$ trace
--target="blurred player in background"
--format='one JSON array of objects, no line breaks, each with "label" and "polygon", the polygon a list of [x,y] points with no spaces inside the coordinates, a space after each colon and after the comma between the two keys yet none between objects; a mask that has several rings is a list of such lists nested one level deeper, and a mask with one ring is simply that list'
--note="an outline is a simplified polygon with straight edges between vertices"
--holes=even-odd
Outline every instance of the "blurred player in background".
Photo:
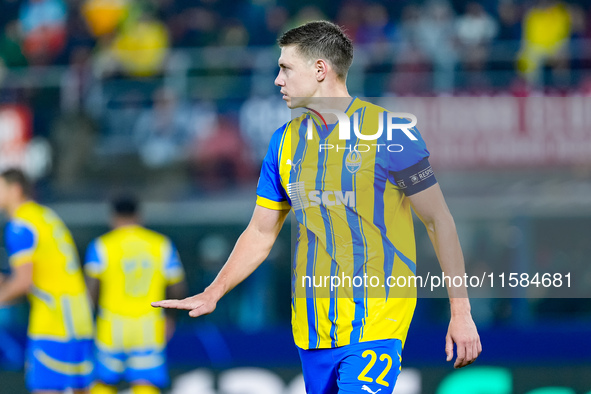
[{"label": "blurred player in background", "polygon": [[34,393],[61,393],[71,389],[76,393],[86,393],[92,379],[92,344],[93,328],[91,307],[78,256],[71,234],[59,217],[51,209],[31,201],[31,184],[21,170],[10,169],[0,173],[0,209],[6,212],[11,218],[5,230],[5,240],[10,262],[11,274],[0,283],[0,304],[6,304],[28,293],[31,306],[29,319],[26,376],[27,387]]},{"label": "blurred player in background", "polygon": [[185,293],[184,271],[175,247],[167,237],[141,226],[138,211],[138,203],[133,197],[125,196],[114,200],[112,208],[112,231],[94,240],[88,247],[84,269],[88,277],[89,290],[98,307],[96,333],[96,383],[91,390],[92,394],[117,393],[116,386],[122,380],[132,384],[132,394],[146,394],[159,393],[160,389],[168,385],[169,379],[165,355],[165,347],[173,328],[171,317],[150,307],[150,301],[166,296],[183,297]]},{"label": "blurred player in background", "polygon": [[[346,86],[346,77],[353,58],[352,43],[339,27],[329,22],[310,22],[284,33],[280,39],[279,74],[275,81],[289,108],[307,108],[309,112],[289,122],[274,133],[263,164],[257,190],[257,205],[250,223],[239,239],[227,262],[211,285],[202,293],[186,299],[155,302],[154,306],[189,310],[192,317],[213,312],[220,298],[248,276],[265,260],[291,208],[299,229],[293,266],[292,324],[295,343],[299,349],[308,394],[391,393],[399,373],[402,349],[416,304],[416,291],[390,297],[383,283],[371,296],[363,287],[322,296],[316,287],[304,289],[300,284],[304,275],[325,278],[343,275],[360,278],[369,275],[378,277],[415,275],[416,253],[411,207],[425,224],[444,273],[452,277],[464,275],[464,262],[454,222],[429,163],[429,153],[418,131],[412,127],[412,140],[400,132],[390,141],[383,132],[378,142],[383,146],[395,141],[405,148],[393,154],[383,148],[360,152],[351,147],[355,140],[340,140],[339,133],[318,116],[323,109],[336,109],[346,113],[346,121],[358,114],[360,131],[366,135],[375,134],[384,109],[350,96]],[[448,362],[453,358],[453,344],[457,345],[456,369],[472,363],[481,351],[480,340],[472,317],[465,287],[450,288],[451,317],[445,347]],[[311,125],[320,138],[308,139],[301,134]],[[327,146],[345,146],[341,149],[327,150]],[[319,149],[320,140],[326,149]]]}]

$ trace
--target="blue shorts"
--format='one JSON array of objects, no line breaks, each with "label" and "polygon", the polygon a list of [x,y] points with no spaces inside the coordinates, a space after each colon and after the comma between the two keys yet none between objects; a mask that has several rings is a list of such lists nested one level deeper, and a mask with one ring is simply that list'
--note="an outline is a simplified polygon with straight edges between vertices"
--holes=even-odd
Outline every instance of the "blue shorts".
[{"label": "blue shorts", "polygon": [[392,393],[398,376],[400,372],[402,347],[400,339],[387,339],[353,344],[331,349],[317,349],[307,350],[299,349],[306,389],[307,394],[374,394],[378,392],[382,394]]},{"label": "blue shorts", "polygon": [[89,387],[93,379],[93,368],[92,355],[93,343],[92,339],[82,340],[71,340],[67,342],[60,342],[48,340],[29,339],[27,350],[26,373],[26,383],[29,391],[42,390],[48,390],[63,391],[69,389],[85,389]]},{"label": "blue shorts", "polygon": [[97,348],[96,353],[96,366],[95,375],[98,380],[108,385],[117,385],[120,381],[133,382],[146,382],[158,388],[163,388],[169,385],[169,378],[165,355],[163,350],[151,350],[123,352],[113,352]]}]

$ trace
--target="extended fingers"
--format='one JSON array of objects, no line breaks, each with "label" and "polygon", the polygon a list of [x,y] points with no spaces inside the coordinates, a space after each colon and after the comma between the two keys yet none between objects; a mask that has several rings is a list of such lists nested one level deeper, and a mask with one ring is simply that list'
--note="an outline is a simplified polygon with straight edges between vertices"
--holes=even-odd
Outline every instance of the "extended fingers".
[{"label": "extended fingers", "polygon": [[455,368],[461,368],[470,364],[474,362],[478,357],[482,349],[479,338],[462,342],[457,344],[457,350],[458,356],[454,365]]},{"label": "extended fingers", "polygon": [[162,300],[164,301],[160,301],[151,303],[152,307],[159,307],[169,309],[176,309],[189,310],[193,309],[188,303],[183,300]]},{"label": "extended fingers", "polygon": [[470,342],[466,344],[466,351],[465,355],[464,364],[463,366],[466,366],[470,364],[474,361],[475,357],[474,353],[473,352],[473,344],[474,343]]},{"label": "extended fingers", "polygon": [[471,359],[470,363],[473,363],[479,356],[482,350],[481,342],[479,337],[478,337],[473,341],[472,350],[473,348],[472,361]]},{"label": "extended fingers", "polygon": [[446,337],[445,354],[446,352],[446,361],[450,362],[453,358],[453,341],[450,335],[448,334]]},{"label": "extended fingers", "polygon": [[474,362],[478,358],[479,354],[477,343],[475,342],[472,346],[472,357],[473,355],[471,362],[470,360],[470,364]]},{"label": "extended fingers", "polygon": [[465,363],[466,357],[466,347],[465,343],[460,342],[456,344],[457,357],[456,360],[454,364],[454,368],[460,368],[466,365]]},{"label": "extended fingers", "polygon": [[169,300],[157,301],[150,304],[154,307],[158,307],[170,309],[175,309],[186,310],[190,311],[189,314],[190,317],[196,317],[208,314],[212,312],[215,308],[215,302],[210,302],[206,297],[204,298],[201,294],[195,296],[186,298],[182,300]]}]

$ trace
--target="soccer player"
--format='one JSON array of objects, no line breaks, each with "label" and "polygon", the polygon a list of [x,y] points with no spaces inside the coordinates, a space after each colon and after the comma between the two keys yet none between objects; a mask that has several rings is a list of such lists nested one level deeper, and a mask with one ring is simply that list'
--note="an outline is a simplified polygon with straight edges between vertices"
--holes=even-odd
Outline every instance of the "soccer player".
[{"label": "soccer player", "polygon": [[83,275],[74,243],[71,234],[59,217],[51,210],[31,200],[31,185],[22,170],[10,169],[0,173],[0,209],[6,212],[10,218],[5,230],[5,241],[12,273],[0,286],[0,304],[5,304],[27,294],[30,302],[26,372],[26,382],[29,390],[35,393],[61,393],[71,389],[76,393],[86,393],[92,379],[92,344],[93,328],[91,308]]},{"label": "soccer player", "polygon": [[[416,303],[416,288],[390,289],[383,283],[388,276],[412,276],[416,270],[415,244],[411,207],[425,224],[445,276],[464,276],[464,262],[454,222],[428,161],[429,152],[415,127],[388,134],[384,131],[377,141],[367,141],[357,136],[344,141],[339,134],[344,124],[320,116],[330,108],[346,113],[345,122],[351,119],[361,136],[376,135],[379,125],[391,120],[384,109],[350,96],[346,86],[346,77],[353,58],[352,43],[339,27],[327,21],[317,21],[293,29],[280,36],[279,73],[275,81],[289,108],[307,108],[307,112],[289,122],[274,133],[263,164],[257,190],[257,200],[252,219],[216,279],[200,294],[181,300],[168,300],[152,303],[158,307],[184,309],[193,317],[213,312],[220,298],[253,272],[268,254],[290,209],[294,212],[298,233],[292,272],[292,323],[294,338],[300,354],[307,393],[316,394],[375,392],[392,393],[400,369],[401,353]],[[450,287],[449,291],[451,315],[445,346],[448,361],[452,360],[454,342],[457,348],[456,369],[474,362],[481,351],[480,340],[472,317],[465,287]],[[381,287],[347,285],[329,289],[318,288],[316,280],[335,277],[364,279],[375,277],[383,282]],[[306,277],[314,279],[314,285],[306,284]],[[313,138],[307,139],[309,129]]]},{"label": "soccer player", "polygon": [[179,298],[185,296],[184,271],[176,249],[168,237],[140,226],[137,201],[132,196],[122,196],[112,202],[112,231],[94,240],[88,247],[84,269],[87,275],[89,289],[94,300],[98,300],[98,307],[95,346],[96,350],[96,373],[97,382],[91,389],[91,394],[116,393],[116,385],[122,380],[131,383],[133,394],[146,394],[159,393],[169,382],[165,353],[167,334],[171,335],[173,325],[171,317],[165,318],[163,311],[150,308],[149,301],[167,296]]}]

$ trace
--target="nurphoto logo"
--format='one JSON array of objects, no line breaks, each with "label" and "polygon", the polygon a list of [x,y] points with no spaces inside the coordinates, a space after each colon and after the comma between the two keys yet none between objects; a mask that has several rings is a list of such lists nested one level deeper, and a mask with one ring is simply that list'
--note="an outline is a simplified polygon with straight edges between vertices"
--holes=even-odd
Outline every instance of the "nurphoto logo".
[{"label": "nurphoto logo", "polygon": [[[351,123],[353,123],[353,131],[355,135],[359,140],[368,141],[374,141],[380,138],[384,131],[384,113],[386,118],[386,123],[387,141],[392,140],[393,130],[401,130],[411,141],[417,141],[417,137],[409,130],[416,126],[417,122],[416,116],[410,113],[380,112],[378,119],[378,129],[375,134],[371,135],[360,134],[359,126],[360,122],[359,117],[359,113],[355,112],[351,120],[345,112],[333,109],[325,109],[318,111],[310,108],[306,108],[321,119],[322,123],[327,127],[327,123],[322,114],[331,114],[337,117],[339,128],[339,139],[347,141],[351,139]],[[313,122],[308,122],[307,133],[307,140],[313,139]],[[404,119],[410,119],[410,123],[394,123],[395,118]]]}]

